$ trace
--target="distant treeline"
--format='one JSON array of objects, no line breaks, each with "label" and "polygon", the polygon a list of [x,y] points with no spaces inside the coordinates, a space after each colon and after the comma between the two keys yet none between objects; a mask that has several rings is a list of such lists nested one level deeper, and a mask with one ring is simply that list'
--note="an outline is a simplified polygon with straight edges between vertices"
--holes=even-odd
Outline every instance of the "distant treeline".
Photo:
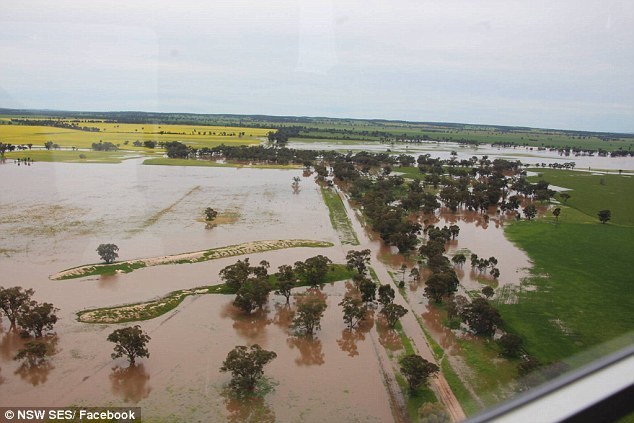
[{"label": "distant treeline", "polygon": [[[562,146],[544,145],[537,147],[527,143],[499,142],[497,143],[491,143],[492,147],[514,148],[515,147],[533,147],[540,151],[556,151],[560,154],[565,156],[576,155],[574,156],[583,155],[587,155],[591,156],[596,154],[600,157],[623,157],[634,156],[634,150],[631,149],[631,144],[626,151],[622,147],[617,150],[611,151],[611,152],[600,148],[596,150],[595,149],[583,148],[571,146]],[[616,139],[601,139],[604,141],[619,141]]]},{"label": "distant treeline", "polygon": [[100,132],[100,128],[96,127],[82,126],[79,125],[80,120],[69,121],[50,119],[10,119],[12,124],[28,126],[45,126],[63,128],[68,129],[85,131],[90,132]]}]

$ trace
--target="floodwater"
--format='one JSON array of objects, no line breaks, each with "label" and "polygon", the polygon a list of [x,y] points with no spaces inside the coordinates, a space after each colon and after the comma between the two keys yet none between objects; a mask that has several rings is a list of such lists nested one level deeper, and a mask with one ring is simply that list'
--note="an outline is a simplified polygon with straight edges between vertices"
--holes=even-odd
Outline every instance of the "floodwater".
[{"label": "floodwater", "polygon": [[430,154],[433,158],[450,159],[452,150],[456,152],[458,161],[469,159],[474,156],[481,157],[487,155],[490,161],[499,158],[513,161],[517,160],[533,165],[544,163],[548,164],[553,163],[575,162],[578,169],[597,169],[634,171],[634,157],[620,157],[616,158],[591,156],[560,155],[557,151],[539,150],[534,147],[520,147],[510,148],[494,147],[488,144],[476,146],[447,142],[426,141],[419,143],[406,143],[384,144],[376,142],[332,142],[324,141],[319,143],[307,142],[289,142],[289,148],[306,149],[332,150],[346,152],[351,151],[390,152],[402,154],[410,154],[416,157],[425,154]]},{"label": "floodwater", "polygon": [[[334,242],[335,248],[298,248],[249,255],[252,262],[269,261],[272,269],[322,253],[336,262],[344,262],[347,248],[340,246],[319,191],[311,178],[302,178],[298,194],[291,186],[293,176],[302,176],[302,170],[284,170],[143,166],[133,160],[119,165],[34,163],[31,167],[0,165],[0,175],[6,186],[0,193],[0,285],[35,288],[35,300],[51,302],[60,309],[55,338],[46,339],[54,351],[47,365],[29,370],[12,359],[24,341],[4,326],[0,328],[0,406],[139,405],[145,416],[169,416],[182,421],[391,421],[393,417],[376,344],[399,350],[392,331],[377,327],[371,318],[357,329],[347,331],[338,302],[349,288],[342,282],[323,288],[328,307],[322,320],[322,328],[312,340],[294,336],[288,331],[294,308],[285,306],[285,298],[272,295],[265,310],[246,317],[232,307],[232,296],[209,295],[187,298],[176,310],[158,318],[138,323],[151,337],[149,359],[142,359],[131,369],[125,359],[111,360],[112,346],[105,337],[120,325],[89,325],[75,321],[77,310],[148,300],[178,289],[219,283],[218,271],[239,257],[185,265],[156,266],[126,274],[53,282],[47,277],[59,270],[99,260],[95,250],[100,243],[117,243],[121,260],[200,250],[256,240],[302,238]],[[272,390],[261,399],[238,402],[224,390],[230,375],[218,372],[223,360],[234,346],[256,343],[279,354],[264,370]],[[238,222],[206,230],[200,218],[205,207],[239,214]]]}]

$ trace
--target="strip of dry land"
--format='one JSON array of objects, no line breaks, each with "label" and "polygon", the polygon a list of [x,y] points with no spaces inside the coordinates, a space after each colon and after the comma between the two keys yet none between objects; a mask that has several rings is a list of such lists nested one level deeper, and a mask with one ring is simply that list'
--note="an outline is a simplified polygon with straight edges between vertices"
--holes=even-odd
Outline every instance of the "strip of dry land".
[{"label": "strip of dry land", "polygon": [[110,275],[120,273],[128,273],[141,268],[161,265],[195,263],[227,257],[258,253],[280,249],[306,247],[313,248],[324,248],[334,246],[329,242],[312,240],[293,239],[289,240],[278,240],[256,241],[234,245],[187,253],[150,258],[137,259],[105,264],[94,264],[84,265],[64,270],[48,277],[53,280],[64,280],[96,275]]}]

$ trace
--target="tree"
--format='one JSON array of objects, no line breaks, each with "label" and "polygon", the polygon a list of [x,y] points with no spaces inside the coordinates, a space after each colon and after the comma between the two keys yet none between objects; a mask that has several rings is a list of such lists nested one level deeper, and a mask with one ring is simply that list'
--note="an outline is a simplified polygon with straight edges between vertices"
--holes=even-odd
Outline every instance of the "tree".
[{"label": "tree", "polygon": [[206,221],[209,222],[213,221],[217,216],[218,214],[219,213],[210,207],[207,207],[204,211]]},{"label": "tree", "polygon": [[248,348],[247,346],[237,346],[229,352],[220,369],[221,372],[231,372],[232,378],[228,386],[240,395],[253,392],[258,381],[263,377],[263,367],[278,356],[275,352],[262,349],[257,343]]},{"label": "tree", "polygon": [[502,325],[503,321],[498,311],[483,297],[477,297],[463,309],[463,318],[473,332],[478,335],[491,336],[495,333],[496,328]]},{"label": "tree", "polygon": [[375,283],[371,279],[364,278],[359,285],[359,289],[361,293],[362,299],[364,302],[369,303],[374,301],[376,297],[376,292],[377,288]]},{"label": "tree", "polygon": [[42,364],[46,361],[46,356],[48,351],[46,343],[30,341],[25,343],[24,347],[18,351],[15,357],[14,355],[14,360],[24,360],[24,364],[29,367],[34,367],[38,366]]},{"label": "tree", "polygon": [[34,292],[31,288],[25,290],[21,287],[4,288],[0,286],[0,310],[8,317],[10,324],[10,328],[16,329],[16,320],[23,306],[28,305]]},{"label": "tree", "polygon": [[537,210],[535,205],[531,204],[530,204],[525,207],[523,212],[525,216],[528,220],[532,220],[537,214]]},{"label": "tree", "polygon": [[370,262],[370,257],[371,251],[368,249],[359,251],[351,250],[347,252],[346,259],[346,266],[349,270],[356,269],[360,275],[365,275],[367,271],[367,267]]},{"label": "tree", "polygon": [[457,289],[459,282],[454,270],[442,272],[434,273],[429,277],[425,283],[424,295],[431,300],[435,301],[437,303],[441,303],[444,296],[454,293]]},{"label": "tree", "polygon": [[449,423],[452,421],[450,416],[442,405],[438,403],[432,403],[426,402],[420,407],[418,411],[419,419],[419,423]]},{"label": "tree", "polygon": [[411,392],[415,391],[419,386],[427,384],[429,377],[438,372],[439,370],[438,366],[426,360],[418,355],[410,354],[400,359],[400,368],[401,372],[408,382]]},{"label": "tree", "polygon": [[477,254],[473,253],[470,256],[470,263],[472,268],[474,268],[478,265],[479,261],[479,258]]},{"label": "tree", "polygon": [[249,277],[253,270],[249,263],[249,259],[248,257],[243,260],[238,260],[235,264],[226,266],[219,273],[220,278],[224,281],[225,285],[236,293],[241,286]]},{"label": "tree", "polygon": [[459,265],[461,268],[466,261],[466,256],[462,253],[458,253],[454,255],[451,260],[454,264]]},{"label": "tree", "polygon": [[420,272],[418,268],[417,267],[413,267],[410,271],[409,276],[411,278],[412,282],[417,282],[420,276]]},{"label": "tree", "polygon": [[135,365],[136,358],[145,357],[150,357],[146,344],[152,339],[143,331],[139,325],[135,325],[135,326],[118,329],[114,331],[107,337],[107,341],[115,343],[114,351],[116,351],[110,355],[113,360],[120,357],[127,356],[128,359],[131,366]]},{"label": "tree", "polygon": [[394,328],[394,327],[401,317],[408,313],[407,309],[400,305],[392,303],[386,305],[381,309],[380,313],[384,315],[388,323],[389,327]]},{"label": "tree", "polygon": [[395,292],[393,288],[388,284],[384,284],[386,285],[381,285],[378,289],[379,300],[378,301],[384,306],[388,305],[388,304],[392,303],[395,297]]},{"label": "tree", "polygon": [[282,295],[286,298],[286,302],[288,305],[292,289],[295,285],[296,279],[295,273],[292,266],[287,265],[283,265],[278,268],[278,273],[276,274],[277,280],[277,288],[275,291],[275,295]]},{"label": "tree", "polygon": [[291,326],[294,330],[307,336],[312,337],[315,331],[321,329],[320,321],[327,306],[325,299],[317,295],[305,294],[297,297],[297,310]]},{"label": "tree", "polygon": [[169,158],[187,158],[191,152],[191,148],[184,144],[178,141],[166,142],[165,145],[166,153]]},{"label": "tree", "polygon": [[52,330],[53,326],[57,322],[58,318],[54,313],[60,310],[49,303],[39,303],[32,301],[27,305],[23,305],[17,317],[17,322],[21,329],[23,334],[28,336],[32,333],[37,338],[42,337],[44,331]]},{"label": "tree", "polygon": [[118,258],[118,253],[119,247],[114,244],[100,244],[96,250],[103,261],[104,260],[107,264],[111,263]]},{"label": "tree", "polygon": [[44,144],[44,145],[46,149],[47,150],[51,150],[53,147],[54,143],[51,141],[46,141]]},{"label": "tree", "polygon": [[502,349],[502,354],[507,357],[511,357],[513,358],[518,356],[520,351],[522,347],[523,341],[520,337],[514,334],[510,333],[505,333],[498,341],[498,343]]},{"label": "tree", "polygon": [[609,210],[602,210],[598,212],[598,215],[599,219],[603,225],[604,224],[607,223],[611,218],[611,211]]},{"label": "tree", "polygon": [[246,314],[250,314],[254,309],[258,307],[261,309],[267,303],[270,290],[270,285],[266,279],[267,278],[257,278],[253,279],[248,279],[240,286],[233,303],[237,307],[244,311]]},{"label": "tree", "polygon": [[303,262],[299,261],[295,263],[295,270],[309,285],[314,286],[324,282],[326,276],[329,269],[329,265],[333,262],[327,257],[322,255],[318,255],[307,259]]},{"label": "tree", "polygon": [[364,319],[367,312],[367,308],[363,305],[360,299],[348,296],[345,296],[341,302],[338,305],[343,307],[344,321],[348,326],[351,330],[359,322]]},{"label": "tree", "polygon": [[564,204],[566,204],[568,200],[571,196],[571,195],[565,192],[561,192],[560,194],[559,192],[559,197],[563,200]]},{"label": "tree", "polygon": [[484,295],[488,298],[492,297],[494,294],[494,289],[490,286],[485,286],[481,291],[483,295]]},{"label": "tree", "polygon": [[555,218],[557,222],[559,217],[561,213],[561,208],[557,207],[552,212],[552,213]]},{"label": "tree", "polygon": [[448,227],[451,235],[451,238],[454,239],[458,236],[460,231],[460,227],[457,225],[452,225]]}]

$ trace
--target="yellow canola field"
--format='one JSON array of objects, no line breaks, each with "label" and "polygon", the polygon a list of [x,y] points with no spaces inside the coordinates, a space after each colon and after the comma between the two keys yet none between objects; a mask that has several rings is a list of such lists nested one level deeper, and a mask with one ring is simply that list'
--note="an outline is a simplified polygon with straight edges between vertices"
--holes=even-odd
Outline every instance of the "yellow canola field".
[{"label": "yellow canola field", "polygon": [[[90,148],[92,144],[100,141],[118,144],[121,148],[136,149],[133,145],[134,141],[180,141],[197,148],[204,147],[211,147],[223,144],[243,145],[258,144],[261,138],[266,136],[271,129],[215,126],[163,125],[137,124],[128,124],[80,122],[79,126],[100,127],[101,132],[92,132],[46,126],[0,125],[0,142],[18,145],[25,145],[30,143],[37,147],[42,147],[46,141],[50,141],[64,147]],[[239,133],[244,133],[240,138]]]}]

